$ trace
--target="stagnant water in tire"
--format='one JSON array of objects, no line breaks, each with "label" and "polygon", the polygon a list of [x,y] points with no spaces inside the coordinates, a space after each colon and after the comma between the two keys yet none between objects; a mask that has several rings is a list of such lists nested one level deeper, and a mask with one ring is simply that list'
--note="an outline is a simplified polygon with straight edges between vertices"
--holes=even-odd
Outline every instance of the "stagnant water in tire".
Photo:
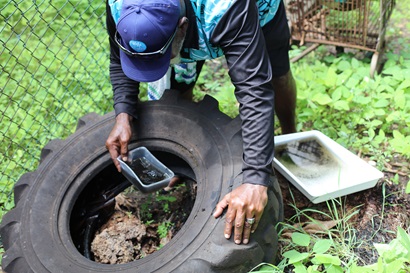
[{"label": "stagnant water in tire", "polygon": [[[189,179],[181,179],[179,183],[171,188],[167,188],[153,193],[142,193],[133,187],[117,172],[113,166],[109,166],[100,172],[87,186],[81,193],[73,208],[70,220],[70,228],[73,241],[78,250],[87,258],[96,262],[106,264],[121,264],[131,262],[146,257],[164,246],[175,236],[185,223],[191,212],[195,202],[196,194],[196,182]],[[153,155],[162,157],[163,161],[179,162],[178,168],[187,168],[188,164],[172,155]]]},{"label": "stagnant water in tire", "polygon": [[100,263],[111,264],[127,263],[145,257],[159,249],[168,243],[180,229],[187,219],[192,209],[195,200],[196,184],[191,183],[190,185],[184,184],[179,185],[168,191],[163,190],[155,193],[145,194],[131,188],[116,197],[115,212],[110,218],[97,232],[91,244],[91,249],[95,261]]}]

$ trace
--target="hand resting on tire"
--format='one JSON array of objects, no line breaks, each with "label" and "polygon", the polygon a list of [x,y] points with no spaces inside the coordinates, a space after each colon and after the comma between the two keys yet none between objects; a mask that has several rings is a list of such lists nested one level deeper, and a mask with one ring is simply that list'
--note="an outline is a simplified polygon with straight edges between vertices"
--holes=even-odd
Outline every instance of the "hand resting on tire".
[{"label": "hand resting on tire", "polygon": [[[214,217],[217,218],[221,216],[224,209],[228,208],[226,216],[225,231],[224,230],[225,238],[229,239],[232,233],[232,229],[234,229],[234,242],[238,244],[242,243],[246,244],[249,242],[250,234],[254,232],[256,229],[263,213],[265,207],[268,201],[267,187],[265,186],[250,184],[242,184],[231,192],[224,196],[224,197],[217,205],[214,213]],[[245,221],[250,218],[255,218],[255,222],[251,225]]]}]

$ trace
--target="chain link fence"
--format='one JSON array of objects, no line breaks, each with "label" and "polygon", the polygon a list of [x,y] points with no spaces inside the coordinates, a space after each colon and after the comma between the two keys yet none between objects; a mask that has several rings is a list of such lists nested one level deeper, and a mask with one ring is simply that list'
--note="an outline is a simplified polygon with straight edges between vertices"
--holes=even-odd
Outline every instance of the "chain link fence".
[{"label": "chain link fence", "polygon": [[108,45],[108,37],[105,26],[105,1],[87,0],[0,0],[0,32],[1,42],[0,65],[1,69],[0,80],[1,84],[0,105],[1,120],[0,133],[1,144],[0,149],[0,217],[14,206],[12,188],[22,174],[37,168],[41,150],[50,139],[66,137],[74,131],[78,118],[89,112],[105,113],[112,109],[112,93],[109,79],[108,64],[109,60]]}]

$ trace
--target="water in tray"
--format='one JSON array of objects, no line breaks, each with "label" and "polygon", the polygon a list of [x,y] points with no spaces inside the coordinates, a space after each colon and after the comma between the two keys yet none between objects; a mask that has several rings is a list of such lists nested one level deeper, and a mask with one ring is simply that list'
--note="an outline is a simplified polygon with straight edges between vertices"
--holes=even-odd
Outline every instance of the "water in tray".
[{"label": "water in tray", "polygon": [[341,175],[345,170],[342,163],[314,138],[290,142],[283,145],[276,146],[275,151],[275,158],[305,185],[315,189],[318,192],[323,192],[330,187],[340,187],[339,183]]},{"label": "water in tray", "polygon": [[150,184],[152,183],[161,181],[167,178],[168,178],[168,176],[162,172],[158,170],[155,166],[152,165],[146,157],[135,158],[132,162],[128,163],[127,163],[134,172],[138,177],[144,184]]}]

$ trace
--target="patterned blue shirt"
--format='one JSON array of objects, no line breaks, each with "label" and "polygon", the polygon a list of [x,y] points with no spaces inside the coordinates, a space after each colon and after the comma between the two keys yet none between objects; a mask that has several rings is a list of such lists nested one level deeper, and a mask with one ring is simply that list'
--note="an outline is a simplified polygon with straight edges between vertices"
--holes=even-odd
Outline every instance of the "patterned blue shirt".
[{"label": "patterned blue shirt", "polygon": [[[210,43],[210,39],[215,28],[222,17],[228,10],[236,0],[227,0],[223,1],[219,0],[190,0],[196,17],[196,23],[198,28],[199,44],[199,49],[184,49],[184,52],[188,53],[191,59],[183,59],[184,62],[196,61],[199,60],[213,59],[224,55],[221,48],[212,46]],[[280,0],[257,0],[257,4],[259,12],[259,18],[261,27],[273,19],[279,6]]]},{"label": "patterned blue shirt", "polygon": [[[210,39],[214,29],[224,15],[236,0],[190,0],[196,17],[196,22],[198,29],[198,41],[199,49],[187,48],[182,49],[190,58],[183,58],[181,62],[189,62],[217,58],[223,56],[221,48],[213,46],[210,42]],[[259,13],[259,19],[261,27],[273,19],[278,9],[281,0],[257,0],[257,4]],[[123,0],[109,0],[108,2],[111,8],[111,12],[115,22],[117,23],[120,16],[120,13]]]}]

